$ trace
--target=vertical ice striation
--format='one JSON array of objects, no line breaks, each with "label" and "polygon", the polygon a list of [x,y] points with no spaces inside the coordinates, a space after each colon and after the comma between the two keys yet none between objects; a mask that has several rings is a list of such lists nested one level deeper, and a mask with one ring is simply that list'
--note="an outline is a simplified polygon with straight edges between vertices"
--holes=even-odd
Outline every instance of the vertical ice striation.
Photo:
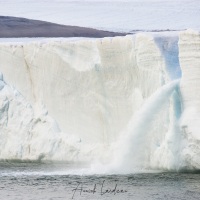
[{"label": "vertical ice striation", "polygon": [[200,150],[200,130],[199,126],[200,122],[200,34],[197,32],[192,30],[188,30],[181,33],[179,41],[179,53],[180,63],[182,71],[181,88],[182,99],[183,109],[183,113],[181,121],[182,131],[184,144],[182,152],[183,159],[185,160],[185,164],[186,168],[192,169],[194,168],[199,169],[200,165],[200,156],[199,158]]},{"label": "vertical ice striation", "polygon": [[152,37],[144,34],[138,34],[136,37],[132,36],[109,38],[94,40],[90,39],[86,40],[72,41],[49,42],[45,43],[31,43],[20,45],[13,45],[5,44],[0,45],[0,68],[9,83],[14,85],[29,101],[34,102],[44,103],[50,114],[58,123],[62,131],[80,137],[82,141],[88,143],[99,142],[108,145],[116,140],[119,134],[124,128],[132,115],[142,104],[143,101],[162,85],[162,70],[164,63],[159,51]]},{"label": "vertical ice striation", "polygon": [[[179,39],[177,35],[159,34],[148,34],[140,33],[132,36],[97,39],[91,39],[72,41],[54,41],[7,44],[0,43],[0,70],[3,74],[0,78],[0,124],[1,128],[0,159],[18,159],[66,161],[92,161],[96,160],[107,163],[111,160],[117,151],[119,156],[117,165],[122,167],[129,162],[130,166],[172,170],[200,168],[199,151],[199,130],[198,125],[200,121],[199,69],[200,63],[200,38],[199,33],[192,31],[181,32]],[[180,87],[177,87],[177,78],[181,80]],[[39,105],[44,105],[48,111],[44,111]],[[134,168],[130,167],[129,172]]]},{"label": "vertical ice striation", "polygon": [[178,41],[179,39],[177,35],[171,35],[156,34],[154,38],[155,41],[160,50],[165,61],[165,69],[169,78],[170,79],[172,80],[181,78],[182,73],[180,68],[179,57]]}]

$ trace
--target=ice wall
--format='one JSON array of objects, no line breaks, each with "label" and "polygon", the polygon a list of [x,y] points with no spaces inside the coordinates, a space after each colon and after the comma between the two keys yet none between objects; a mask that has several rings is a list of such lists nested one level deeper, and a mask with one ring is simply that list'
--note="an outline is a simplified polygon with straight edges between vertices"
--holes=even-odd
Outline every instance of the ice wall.
[{"label": "ice wall", "polygon": [[199,147],[200,141],[200,131],[199,127],[200,121],[200,36],[199,32],[188,30],[180,34],[179,45],[179,55],[181,70],[182,70],[181,89],[183,109],[183,113],[181,121],[181,124],[183,136],[183,146],[182,155],[186,166],[190,166],[191,169],[195,168],[199,170],[200,162],[200,145]]},{"label": "ice wall", "polygon": [[146,35],[140,34],[135,37],[129,36],[125,37],[107,38],[99,40],[88,40],[72,42],[62,42],[36,43],[17,45],[0,45],[0,68],[5,78],[10,84],[15,86],[31,103],[39,102],[44,104],[52,117],[57,121],[62,131],[78,136],[84,141],[90,142],[102,142],[107,145],[116,140],[119,133],[123,130],[132,114],[140,107],[144,99],[145,99],[163,84],[163,69],[164,63],[159,50],[155,44],[153,37]]},{"label": "ice wall", "polygon": [[[199,112],[198,76],[199,54],[199,33],[192,31],[187,31],[180,34],[146,34],[142,33],[132,36],[98,39],[91,39],[72,41],[52,41],[20,43],[0,43],[0,71],[5,75],[2,84],[9,88],[9,95],[3,88],[0,92],[1,107],[1,117],[0,121],[2,142],[0,148],[0,159],[40,160],[71,161],[92,161],[96,160],[106,163],[116,156],[116,149],[127,147],[126,141],[120,145],[121,140],[132,133],[134,139],[134,130],[127,132],[128,127],[137,127],[137,120],[141,121],[143,139],[140,146],[140,140],[132,142],[143,148],[137,155],[142,161],[136,165],[142,167],[174,170],[200,168],[199,156],[199,136],[198,132]],[[169,96],[167,92],[163,101],[159,101],[159,110],[156,103],[146,106],[152,97],[159,89],[176,78],[181,78],[181,87],[172,90]],[[141,110],[152,105],[152,117],[148,110]],[[141,113],[148,113],[149,117],[147,121],[145,114],[137,116]],[[43,112],[43,105],[47,111]],[[149,124],[145,129],[144,124]],[[162,97],[164,96],[158,96],[158,100]],[[130,158],[134,155],[132,151]],[[132,149],[136,148],[129,145]]]},{"label": "ice wall", "polygon": [[105,155],[106,148],[102,145],[97,143],[92,145],[84,145],[79,138],[71,134],[65,133],[60,130],[58,125],[54,119],[50,116],[49,116],[45,106],[38,103],[32,105],[14,88],[5,82],[1,73],[0,75],[0,160],[31,161],[39,161],[44,160],[48,161],[81,162],[88,162],[94,159],[98,155],[100,160],[101,156],[100,153]]},{"label": "ice wall", "polygon": [[[76,41],[58,41],[6,44],[0,44],[0,70],[4,75],[5,80],[19,91],[32,106],[44,104],[50,115],[57,123],[60,129],[64,134],[74,136],[79,143],[78,151],[83,153],[77,153],[74,159],[83,161],[86,157],[89,159],[97,158],[108,159],[112,154],[113,145],[118,139],[126,127],[130,119],[137,110],[140,109],[144,101],[168,80],[164,60],[152,36],[143,34],[139,34],[135,36],[118,37],[93,40],[92,39]],[[41,152],[35,156],[24,153],[23,156],[12,156],[8,158],[25,159],[38,159],[40,154],[43,155],[43,159],[50,159],[65,160],[69,161],[74,160],[69,155],[60,153],[61,157],[56,157],[58,150],[54,150],[53,154],[48,153],[51,148],[46,152],[40,149],[40,145],[36,146]],[[167,133],[168,125],[163,127],[169,112],[168,106],[163,111],[164,115],[161,115],[156,119],[154,128],[151,130],[156,134],[155,140],[162,137],[162,133],[158,136],[157,132]],[[48,131],[44,130],[48,141],[49,136]],[[104,152],[109,152],[106,157]],[[55,139],[55,144],[59,140]],[[15,123],[21,123],[20,120]],[[24,118],[20,118],[22,122]],[[56,131],[55,135],[59,135]]]}]

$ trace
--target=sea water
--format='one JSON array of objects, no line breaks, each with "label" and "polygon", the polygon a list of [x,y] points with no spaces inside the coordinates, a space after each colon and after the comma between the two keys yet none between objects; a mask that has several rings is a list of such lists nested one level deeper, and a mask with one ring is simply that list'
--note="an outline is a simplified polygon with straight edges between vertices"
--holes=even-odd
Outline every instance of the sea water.
[{"label": "sea water", "polygon": [[199,182],[200,178],[200,173],[196,172],[190,173],[182,173],[154,171],[138,172],[140,173],[122,175],[114,174],[111,175],[107,174],[90,174],[87,168],[81,169],[77,166],[65,164],[52,164],[30,163],[4,163],[6,162],[0,164],[0,199],[5,200],[59,200],[68,200],[72,199],[83,200],[109,200],[113,199],[119,200],[123,199],[140,200],[153,200],[160,199],[158,200],[175,199],[200,199],[200,186]]}]

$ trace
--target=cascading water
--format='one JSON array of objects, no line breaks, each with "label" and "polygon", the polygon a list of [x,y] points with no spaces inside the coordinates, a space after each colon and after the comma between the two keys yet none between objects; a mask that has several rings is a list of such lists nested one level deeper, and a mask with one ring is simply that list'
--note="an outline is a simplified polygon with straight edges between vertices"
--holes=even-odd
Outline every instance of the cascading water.
[{"label": "cascading water", "polygon": [[[147,100],[143,106],[138,112],[134,114],[122,136],[116,146],[117,148],[115,151],[115,157],[113,162],[111,165],[111,169],[121,173],[129,173],[135,171],[140,170],[145,167],[149,167],[148,155],[145,154],[150,152],[145,148],[149,148],[148,137],[149,139],[149,129],[151,129],[151,125],[157,113],[168,101],[169,104],[170,97],[174,91],[175,93],[179,83],[179,80],[175,80],[165,85],[158,90]],[[179,126],[174,118],[173,127],[170,134],[173,134],[169,137],[177,138],[176,134]],[[175,141],[173,141],[173,145],[176,145]],[[176,107],[176,105],[173,106]]]}]

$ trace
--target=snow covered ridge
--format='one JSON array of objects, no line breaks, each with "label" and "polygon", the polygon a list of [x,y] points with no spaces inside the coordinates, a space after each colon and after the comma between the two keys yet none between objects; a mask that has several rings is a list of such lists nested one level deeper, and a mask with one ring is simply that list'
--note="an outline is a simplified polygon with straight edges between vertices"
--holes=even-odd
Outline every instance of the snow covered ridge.
[{"label": "snow covered ridge", "polygon": [[[109,164],[119,172],[125,170],[130,172],[134,168],[145,168],[177,170],[182,169],[200,169],[198,125],[200,117],[200,100],[198,92],[198,71],[200,51],[200,33],[189,30],[178,34],[169,34],[165,33],[153,34],[142,33],[130,36],[90,40],[64,41],[52,41],[24,43],[16,44],[0,43],[0,70],[5,78],[1,78],[0,91],[0,124],[1,130],[0,159],[37,160],[68,161],[97,161]],[[166,89],[164,85],[176,79],[180,79],[180,89],[174,82]],[[132,144],[125,137],[129,137],[133,140]],[[127,149],[122,154],[121,149]],[[127,170],[124,166],[130,166]],[[164,94],[165,98],[161,98]]]}]

